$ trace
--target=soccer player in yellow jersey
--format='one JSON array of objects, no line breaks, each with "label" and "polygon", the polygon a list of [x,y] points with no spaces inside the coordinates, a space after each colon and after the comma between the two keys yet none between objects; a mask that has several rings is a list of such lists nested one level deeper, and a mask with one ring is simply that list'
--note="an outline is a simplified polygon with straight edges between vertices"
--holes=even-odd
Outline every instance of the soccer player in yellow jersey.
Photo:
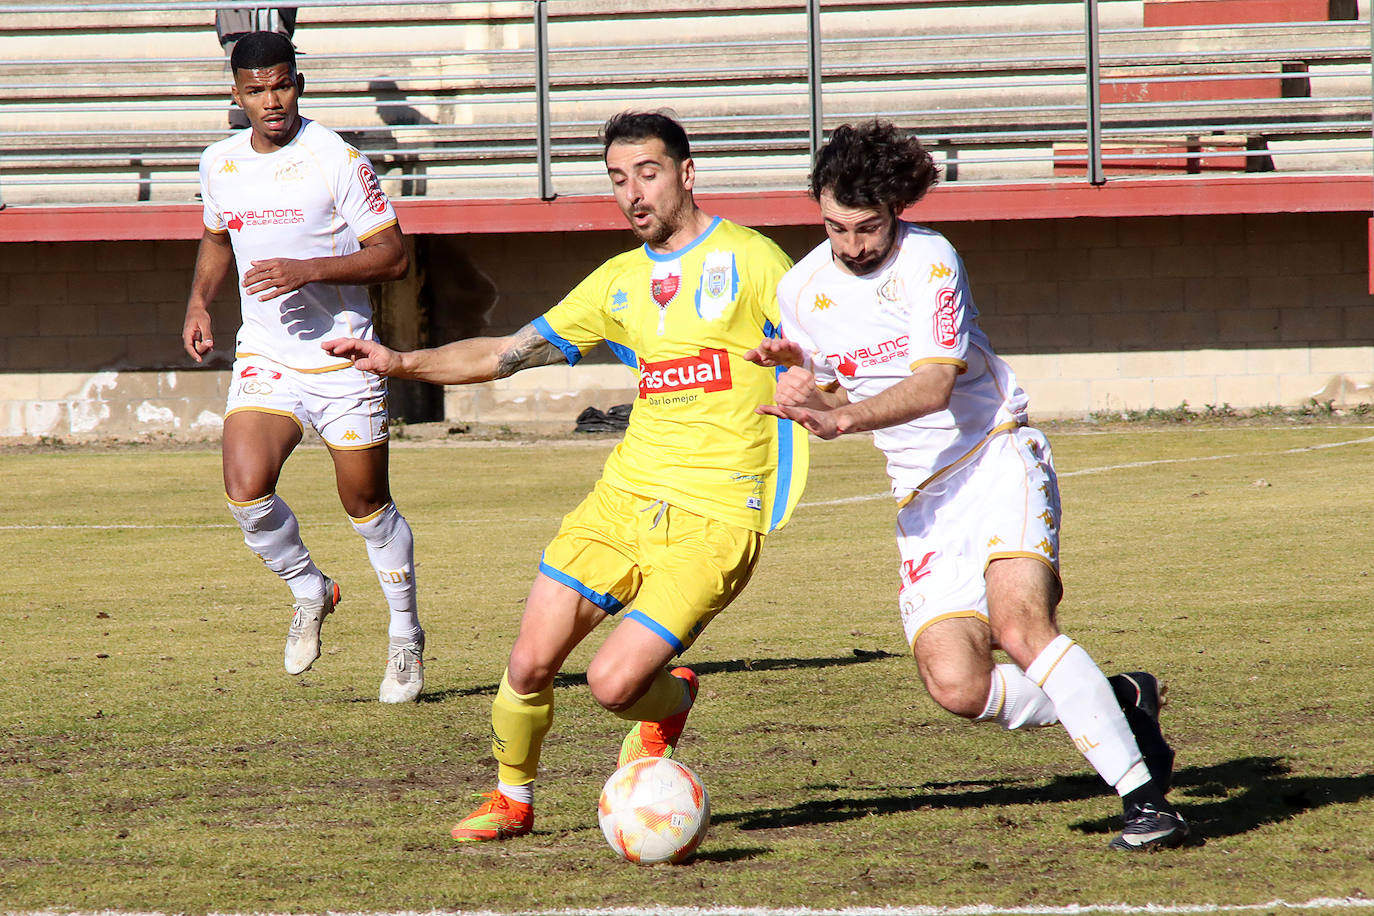
[{"label": "soccer player in yellow jersey", "polygon": [[332,355],[351,358],[357,368],[387,376],[454,384],[488,381],[533,366],[577,361],[602,339],[639,374],[639,392],[624,440],[614,450],[592,492],[565,520],[543,557],[492,709],[493,752],[499,764],[497,789],[451,832],[460,841],[498,840],[531,832],[533,788],[542,741],[553,719],[553,679],[571,650],[611,615],[623,617],[587,666],[587,684],[601,706],[636,724],[622,744],[618,761],[673,754],[696,696],[696,675],[688,669],[667,667],[744,588],[757,562],[765,535],[785,522],[805,481],[806,439],[792,424],[755,413],[755,406],[772,401],[776,374],[742,358],[759,339],[780,333],[776,288],[791,260],[763,235],[704,213],[694,201],[695,170],[686,134],[676,121],[660,113],[623,112],[602,129],[605,161],[617,203],[643,245],[605,262],[548,312],[510,337],[468,339],[432,349],[397,354],[372,340],[340,339],[323,343]]}]

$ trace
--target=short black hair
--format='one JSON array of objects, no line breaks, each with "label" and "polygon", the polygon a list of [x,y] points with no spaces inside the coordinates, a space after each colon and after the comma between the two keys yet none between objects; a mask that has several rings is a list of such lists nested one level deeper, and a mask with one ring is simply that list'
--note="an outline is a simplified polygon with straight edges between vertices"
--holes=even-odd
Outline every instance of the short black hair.
[{"label": "short black hair", "polygon": [[602,128],[603,157],[612,144],[618,142],[640,142],[650,139],[660,139],[670,157],[680,163],[691,157],[690,147],[686,131],[676,119],[662,111],[645,112],[635,111],[624,111],[610,118]]},{"label": "short black hair", "polygon": [[291,41],[283,35],[270,31],[254,31],[246,34],[235,43],[230,60],[231,71],[236,72],[241,69],[253,70],[272,67],[285,63],[290,65],[294,72],[296,65],[296,56],[295,49]]},{"label": "short black hair", "polygon": [[822,192],[828,190],[840,205],[858,208],[890,208],[897,214],[922,198],[938,181],[939,170],[932,157],[916,137],[885,121],[873,120],[854,126],[847,123],[836,128],[829,139],[816,154],[810,179],[810,196],[819,201]]}]

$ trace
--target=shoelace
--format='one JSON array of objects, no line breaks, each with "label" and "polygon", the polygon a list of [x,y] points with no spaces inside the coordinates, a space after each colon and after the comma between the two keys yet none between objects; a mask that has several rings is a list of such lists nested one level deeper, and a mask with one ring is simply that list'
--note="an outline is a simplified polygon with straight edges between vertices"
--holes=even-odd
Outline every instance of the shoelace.
[{"label": "shoelace", "polygon": [[397,646],[392,646],[388,658],[389,664],[394,664],[398,671],[405,671],[408,666],[408,655],[413,654],[419,656],[419,646],[415,643],[408,643],[408,644]]}]

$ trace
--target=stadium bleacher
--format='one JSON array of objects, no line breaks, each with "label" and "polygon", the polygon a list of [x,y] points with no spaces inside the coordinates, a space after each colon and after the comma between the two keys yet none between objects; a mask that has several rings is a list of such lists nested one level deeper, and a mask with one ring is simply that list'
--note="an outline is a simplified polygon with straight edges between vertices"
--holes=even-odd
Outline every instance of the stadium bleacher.
[{"label": "stadium bleacher", "polygon": [[[1374,310],[1367,295],[1372,151],[1369,11],[1352,0],[993,0],[670,0],[643,7],[605,0],[340,2],[298,5],[304,112],[343,133],[372,158],[422,256],[462,259],[494,292],[468,315],[412,314],[424,271],[389,295],[392,327],[508,332],[550,303],[596,257],[622,243],[623,220],[607,200],[596,128],[624,107],[673,108],[687,124],[699,162],[699,197],[712,213],[766,228],[794,255],[815,241],[815,212],[803,189],[816,128],[880,115],[916,129],[941,161],[944,179],[917,216],[946,230],[965,253],[990,329],[1049,412],[1081,413],[1107,405],[1292,402],[1308,391],[1364,390],[1374,378]],[[226,133],[229,82],[213,26],[214,9],[244,0],[77,0],[0,3],[0,305],[15,331],[0,340],[0,435],[212,426],[223,392],[188,369],[175,338],[200,224],[195,170],[201,149]],[[573,377],[561,368],[521,374],[518,385],[449,397],[449,416],[556,418],[580,410],[597,387],[624,385],[596,366]],[[531,267],[529,238],[556,261]],[[1312,272],[1274,282],[1275,265]],[[1151,360],[1116,358],[1128,350],[1151,350]],[[410,331],[395,342],[418,346],[428,339]],[[232,321],[233,302],[223,296],[221,321]],[[1200,367],[1196,352],[1225,354]],[[1239,363],[1232,350],[1261,348]]]}]

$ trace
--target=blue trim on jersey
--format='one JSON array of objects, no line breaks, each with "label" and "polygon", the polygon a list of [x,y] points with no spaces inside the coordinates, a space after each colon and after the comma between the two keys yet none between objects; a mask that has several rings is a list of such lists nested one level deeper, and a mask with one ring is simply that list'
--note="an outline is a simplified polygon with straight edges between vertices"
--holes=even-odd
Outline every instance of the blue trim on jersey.
[{"label": "blue trim on jersey", "polygon": [[638,368],[638,360],[636,352],[632,348],[606,339],[607,346],[619,361],[630,368]]},{"label": "blue trim on jersey", "polygon": [[[790,498],[795,445],[793,437],[796,433],[797,424],[783,418],[774,418],[777,425],[776,434],[778,438],[778,459],[771,517],[769,523],[769,532],[776,530],[781,523],[787,511]],[[778,367],[777,372],[781,373],[783,367]]]},{"label": "blue trim on jersey", "polygon": [[781,327],[773,325],[771,321],[765,320],[762,331],[765,337],[770,338],[778,338],[782,336]]},{"label": "blue trim on jersey", "polygon": [[684,651],[685,647],[674,634],[640,610],[635,609],[625,615],[624,620],[634,620],[643,625],[666,642],[678,653]]},{"label": "blue trim on jersey", "polygon": [[535,330],[549,342],[558,347],[563,353],[569,365],[576,365],[582,358],[582,354],[579,348],[556,333],[543,315],[531,322]]},{"label": "blue trim on jersey", "polygon": [[623,602],[611,595],[596,592],[568,574],[554,568],[545,563],[541,557],[538,571],[558,582],[571,588],[608,614],[614,614],[624,607]]},{"label": "blue trim on jersey", "polygon": [[712,218],[711,223],[703,233],[683,248],[676,251],[662,254],[652,251],[646,242],[643,247],[644,252],[650,260],[662,262],[672,261],[682,257],[707,238],[723,219],[718,216]]}]

